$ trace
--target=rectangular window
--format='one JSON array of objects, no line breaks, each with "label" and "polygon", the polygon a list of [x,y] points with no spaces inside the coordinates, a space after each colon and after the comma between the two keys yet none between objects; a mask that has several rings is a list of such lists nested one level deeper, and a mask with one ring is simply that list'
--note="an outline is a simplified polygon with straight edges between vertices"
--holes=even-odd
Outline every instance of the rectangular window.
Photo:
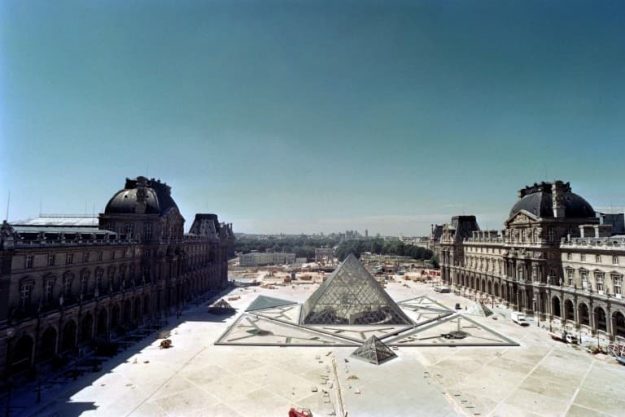
[{"label": "rectangular window", "polygon": [[73,253],[70,253],[66,254],[66,264],[70,265],[73,264]]},{"label": "rectangular window", "polygon": [[580,254],[580,259],[583,263],[586,259],[586,258],[585,254]]},{"label": "rectangular window", "polygon": [[103,252],[101,251],[99,252],[98,253],[98,261],[102,261],[103,259]]},{"label": "rectangular window", "polygon": [[595,262],[597,263],[601,263],[601,255],[596,255],[595,258]]},{"label": "rectangular window", "polygon": [[572,259],[572,255],[570,252],[566,254],[566,256],[567,260],[571,260]]},{"label": "rectangular window", "polygon": [[567,269],[567,284],[568,286],[572,286],[573,285],[574,271],[573,269]]},{"label": "rectangular window", "polygon": [[45,298],[48,303],[52,302],[53,301],[54,291],[54,281],[52,280],[47,280],[45,284]]},{"label": "rectangular window", "polygon": [[604,273],[600,272],[595,272],[594,276],[595,276],[596,291],[603,291],[604,289]]},{"label": "rectangular window", "polygon": [[619,264],[619,260],[618,256],[613,256],[612,259],[612,264],[616,265]]},{"label": "rectangular window", "polygon": [[84,252],[83,255],[83,263],[87,263],[89,262],[90,254],[89,252]]},{"label": "rectangular window", "polygon": [[55,264],[55,254],[49,254],[48,259],[48,266],[54,266]]},{"label": "rectangular window", "polygon": [[25,308],[29,306],[30,306],[31,301],[32,289],[32,283],[24,283],[20,288],[20,296],[19,305],[21,308]]},{"label": "rectangular window", "polygon": [[81,278],[80,293],[83,297],[84,296],[87,294],[88,284],[88,277],[86,276],[82,276]]},{"label": "rectangular window", "polygon": [[33,267],[34,255],[27,255],[25,261],[25,268],[28,269],[34,268]]},{"label": "rectangular window", "polygon": [[581,279],[582,289],[587,290],[591,289],[590,288],[588,280],[588,271],[582,270],[580,272]]},{"label": "rectangular window", "polygon": [[152,238],[152,225],[148,223],[144,224],[144,239],[147,240],[151,240]]},{"label": "rectangular window", "polygon": [[613,274],[612,276],[613,288],[614,294],[616,294],[620,295],[622,290],[622,276],[621,276],[617,274]]},{"label": "rectangular window", "polygon": [[63,294],[66,298],[67,297],[71,296],[71,286],[72,282],[71,278],[65,278],[63,282]]}]

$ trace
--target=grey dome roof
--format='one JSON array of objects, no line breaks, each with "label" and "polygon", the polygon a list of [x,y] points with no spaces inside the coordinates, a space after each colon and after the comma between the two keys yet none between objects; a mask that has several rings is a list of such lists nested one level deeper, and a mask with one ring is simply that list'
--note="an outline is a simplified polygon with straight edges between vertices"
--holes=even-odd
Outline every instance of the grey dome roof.
[{"label": "grey dome roof", "polygon": [[[521,197],[511,209],[509,217],[512,217],[522,210],[524,210],[540,218],[554,218],[551,183],[543,183],[538,185],[521,190]],[[567,187],[563,194],[563,204],[565,208],[565,218],[595,218],[595,212],[591,205],[582,197],[574,193]]]},{"label": "grey dome roof", "polygon": [[[148,180],[144,177],[138,177],[135,179],[126,179],[125,187],[114,195],[107,204],[104,213],[107,214],[130,214],[139,213],[164,215],[170,208],[178,208],[170,193],[170,187],[166,184],[154,179]],[[140,209],[141,189],[145,191],[144,195],[145,211]]]}]

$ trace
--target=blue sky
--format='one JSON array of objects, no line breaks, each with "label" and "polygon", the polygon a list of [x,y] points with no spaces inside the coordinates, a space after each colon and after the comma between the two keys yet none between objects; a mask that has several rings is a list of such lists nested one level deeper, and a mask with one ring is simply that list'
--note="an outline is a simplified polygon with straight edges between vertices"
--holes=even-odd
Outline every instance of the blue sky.
[{"label": "blue sky", "polygon": [[625,207],[623,168],[625,120],[625,2],[527,1],[165,1],[4,1],[0,5],[0,201],[11,191],[10,220],[51,213],[99,212],[128,176],[146,175],[166,180],[189,224],[195,212],[215,212],[241,232],[324,232],[368,228],[371,233],[414,235],[428,232],[430,224],[446,221],[453,214],[476,214],[483,227],[500,228],[521,187],[532,182],[557,178],[572,182],[573,189],[597,207]]}]

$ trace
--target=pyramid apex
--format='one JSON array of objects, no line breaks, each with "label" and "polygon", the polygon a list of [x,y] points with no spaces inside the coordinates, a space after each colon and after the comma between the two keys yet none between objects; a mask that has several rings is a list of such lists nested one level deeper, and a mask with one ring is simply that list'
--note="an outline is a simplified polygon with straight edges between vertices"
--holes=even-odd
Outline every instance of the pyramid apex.
[{"label": "pyramid apex", "polygon": [[358,260],[358,259],[353,252],[350,252],[345,259],[344,262],[348,260],[349,259]]}]

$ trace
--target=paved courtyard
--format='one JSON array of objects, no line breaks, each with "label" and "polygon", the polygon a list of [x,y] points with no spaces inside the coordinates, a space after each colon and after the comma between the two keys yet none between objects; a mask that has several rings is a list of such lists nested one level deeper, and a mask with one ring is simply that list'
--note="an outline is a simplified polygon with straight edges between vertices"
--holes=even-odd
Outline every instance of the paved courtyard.
[{"label": "paved courtyard", "polygon": [[[625,368],[616,365],[610,358],[596,357],[575,348],[550,340],[545,330],[533,326],[522,328],[505,318],[506,310],[495,309],[497,320],[475,315],[467,317],[515,342],[520,346],[469,347],[401,346],[394,351],[399,357],[378,367],[350,357],[354,347],[244,346],[214,344],[259,294],[302,303],[316,289],[317,285],[299,285],[271,289],[251,288],[234,290],[228,296],[239,295],[240,299],[229,302],[238,310],[234,316],[223,318],[207,314],[205,306],[189,309],[170,327],[174,348],[161,350],[156,339],[114,357],[101,372],[85,376],[70,384],[48,387],[42,394],[43,402],[35,404],[35,393],[13,399],[16,407],[13,415],[45,417],[104,416],[181,416],[286,417],[290,406],[309,407],[316,417],[346,414],[350,416],[581,416],[622,416],[625,409]],[[434,293],[430,285],[411,283],[389,283],[386,290],[397,301],[426,296],[451,308],[458,302],[470,312],[474,310],[471,302],[455,295]]]}]

